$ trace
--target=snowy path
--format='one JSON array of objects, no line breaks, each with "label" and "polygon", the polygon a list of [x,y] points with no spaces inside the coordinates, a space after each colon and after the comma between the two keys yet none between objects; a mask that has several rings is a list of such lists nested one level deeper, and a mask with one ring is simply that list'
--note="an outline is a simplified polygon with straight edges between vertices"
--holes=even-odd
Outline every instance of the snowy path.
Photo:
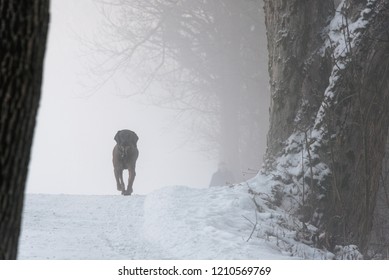
[{"label": "snowy path", "polygon": [[[27,195],[25,204],[18,259],[184,259],[279,259],[302,258],[322,258],[318,251],[295,241],[296,232],[292,229],[293,221],[281,210],[268,208],[266,200],[256,199],[263,211],[258,213],[246,186],[211,188],[202,189],[179,186],[161,188],[145,196],[135,195],[130,197],[116,196],[42,195]],[[255,231],[252,230],[255,221]]]},{"label": "snowy path", "polygon": [[123,197],[119,196],[81,196],[59,195],[29,195],[26,202],[22,233],[20,242],[19,259],[167,259],[155,244],[151,244],[145,240],[142,231],[143,226],[144,196]]}]

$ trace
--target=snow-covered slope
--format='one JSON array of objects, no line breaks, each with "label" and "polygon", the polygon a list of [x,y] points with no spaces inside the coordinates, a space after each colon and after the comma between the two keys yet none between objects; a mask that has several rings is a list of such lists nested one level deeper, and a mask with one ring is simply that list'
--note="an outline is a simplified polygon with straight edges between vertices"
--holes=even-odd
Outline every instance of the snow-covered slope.
[{"label": "snow-covered slope", "polygon": [[[129,197],[115,196],[40,195],[31,193],[26,197],[19,251],[19,259],[281,259],[298,258],[307,259],[332,257],[325,253],[296,240],[296,221],[286,213],[279,209],[270,205],[265,193],[256,196],[256,205],[248,184],[231,187],[220,187],[200,189],[177,186],[163,188],[146,196],[133,195]],[[259,208],[260,212],[254,210]]]},{"label": "snow-covered slope", "polygon": [[148,239],[164,249],[168,255],[178,259],[284,259],[290,256],[284,255],[270,243],[263,239],[255,237],[257,233],[253,232],[255,220],[255,206],[245,187],[225,187],[206,189],[197,189],[177,186],[177,187],[164,188],[149,195],[145,202],[145,215],[144,232]]}]

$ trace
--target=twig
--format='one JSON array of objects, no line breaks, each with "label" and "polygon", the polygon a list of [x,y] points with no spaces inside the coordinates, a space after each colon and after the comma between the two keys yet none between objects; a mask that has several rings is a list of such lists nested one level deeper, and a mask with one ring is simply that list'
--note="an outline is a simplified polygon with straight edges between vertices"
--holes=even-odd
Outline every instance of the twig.
[{"label": "twig", "polygon": [[253,228],[249,237],[246,241],[247,243],[252,237],[252,236],[256,229],[258,222],[257,211],[255,211],[255,217],[256,219],[255,224],[249,219],[243,215],[243,219],[244,218],[250,222],[253,226]]}]

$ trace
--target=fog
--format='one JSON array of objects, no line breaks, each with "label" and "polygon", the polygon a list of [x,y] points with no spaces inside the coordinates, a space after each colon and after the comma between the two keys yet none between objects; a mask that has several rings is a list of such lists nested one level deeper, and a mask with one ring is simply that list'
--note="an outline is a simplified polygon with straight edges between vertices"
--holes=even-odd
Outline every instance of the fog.
[{"label": "fog", "polygon": [[[99,78],[90,73],[92,68],[97,66],[89,61],[97,54],[89,55],[87,42],[100,34],[102,16],[97,4],[90,0],[79,1],[75,0],[68,1],[54,0],[51,4],[51,17],[45,63],[42,95],[35,134],[27,184],[27,193],[80,194],[117,194],[112,164],[112,150],[115,144],[114,135],[119,129],[129,129],[135,131],[139,137],[138,146],[140,153],[137,163],[137,174],[134,184],[134,194],[146,194],[158,188],[169,185],[185,185],[195,187],[208,187],[213,172],[217,169],[218,159],[198,152],[199,146],[188,131],[190,119],[180,117],[177,111],[159,108],[151,104],[145,95],[130,96],[126,95],[129,81],[128,73],[115,73],[115,77],[100,84]],[[160,87],[154,85],[149,90],[158,95],[158,91],[163,91]],[[130,80],[136,80],[138,73],[134,73]]]}]

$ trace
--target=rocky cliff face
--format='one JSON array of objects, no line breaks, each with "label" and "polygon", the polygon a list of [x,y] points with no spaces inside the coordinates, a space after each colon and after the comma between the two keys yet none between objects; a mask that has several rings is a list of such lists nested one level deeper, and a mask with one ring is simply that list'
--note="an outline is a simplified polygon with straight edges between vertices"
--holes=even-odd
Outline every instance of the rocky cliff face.
[{"label": "rocky cliff face", "polygon": [[[323,27],[328,24],[328,19],[332,12],[331,7],[326,1],[278,1],[265,1],[266,22],[268,41],[270,82],[271,92],[270,127],[268,138],[268,146],[270,154],[277,154],[282,147],[282,143],[294,132],[296,124],[303,127],[308,125],[299,115],[304,114],[308,120],[319,106],[319,101],[316,95],[324,91],[329,81],[321,78],[329,75],[329,59],[323,56],[320,50],[326,38],[322,36]],[[309,106],[316,109],[309,110]],[[298,122],[294,121],[299,118]]]},{"label": "rocky cliff face", "polygon": [[372,231],[370,235],[368,247],[369,249],[369,253],[372,258],[382,258],[389,259],[389,136],[386,141],[385,156],[382,165],[382,174],[380,178],[379,187],[374,213]]},{"label": "rocky cliff face", "polygon": [[269,67],[271,90],[270,130],[268,136],[267,168],[268,172],[283,170],[282,175],[277,178],[285,188],[283,193],[289,193],[291,188],[297,188],[297,196],[299,211],[303,220],[313,223],[329,236],[334,244],[357,244],[364,252],[367,247],[367,238],[371,228],[388,131],[389,115],[389,85],[388,81],[389,51],[389,39],[385,31],[389,25],[389,2],[384,0],[356,1],[342,1],[335,10],[332,1],[297,1],[265,0],[266,24],[268,32]]}]

